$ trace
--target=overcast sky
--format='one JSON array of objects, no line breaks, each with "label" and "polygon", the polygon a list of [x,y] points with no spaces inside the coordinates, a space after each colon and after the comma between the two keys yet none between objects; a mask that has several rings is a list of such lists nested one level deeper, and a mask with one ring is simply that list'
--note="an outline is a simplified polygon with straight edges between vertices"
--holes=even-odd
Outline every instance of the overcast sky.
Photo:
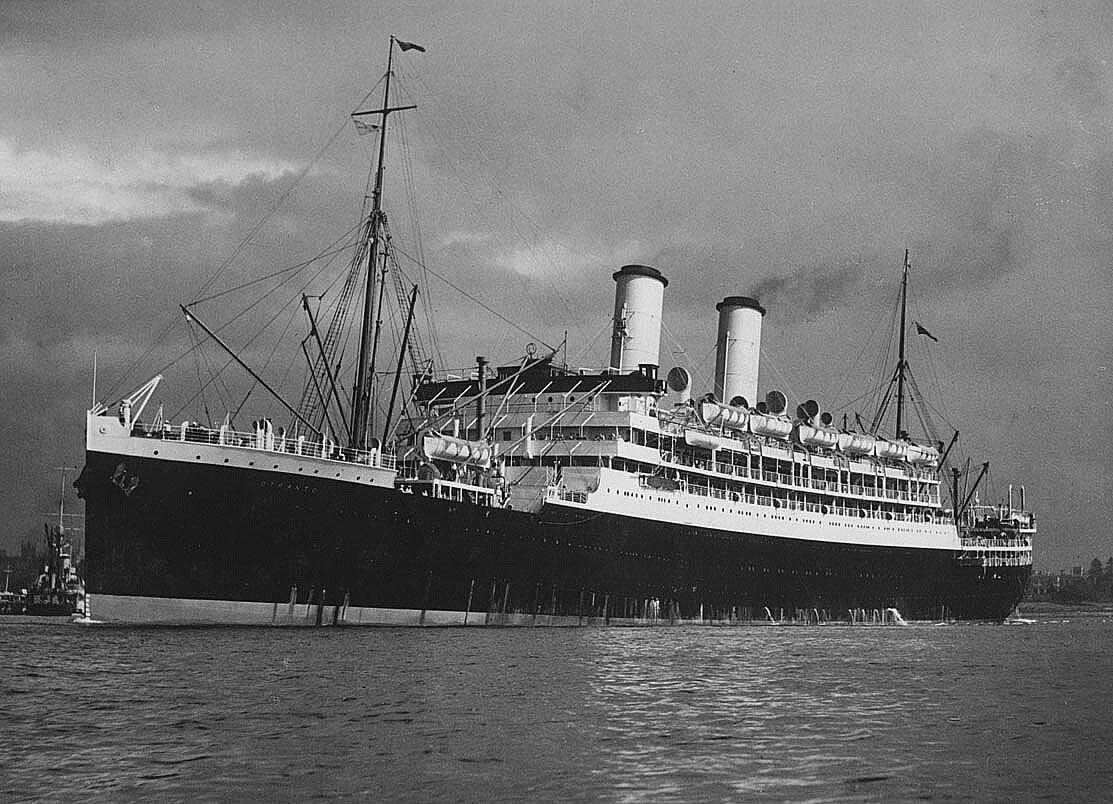
[{"label": "overcast sky", "polygon": [[[7,2],[0,6],[0,350],[6,449],[0,457],[0,546],[10,549],[41,532],[42,514],[57,505],[57,465],[82,466],[84,413],[91,396],[93,351],[99,355],[98,397],[135,389],[190,342],[176,304],[197,299],[206,280],[235,254],[210,289],[228,288],[318,253],[356,222],[375,136],[359,137],[347,118],[383,76],[390,33],[428,48],[397,55],[397,99],[420,107],[405,114],[405,143],[392,144],[385,204],[401,248],[520,327],[514,329],[434,276],[423,294],[436,318],[443,364],[462,367],[483,353],[497,363],[516,360],[530,339],[557,345],[568,331],[568,360],[598,367],[607,361],[614,269],[629,261],[654,265],[668,277],[661,363],[691,368],[699,391],[710,389],[716,302],[726,295],[757,294],[766,307],[761,384],[853,415],[877,385],[905,248],[912,251],[912,316],[939,339],[915,338],[909,358],[937,423],[962,430],[961,454],[992,463],[990,497],[1023,483],[1040,523],[1036,565],[1053,569],[1113,555],[1106,503],[1113,495],[1109,438],[1113,195],[1112,8],[1106,3],[684,3],[664,12],[654,3],[258,3],[155,4]],[[187,359],[171,368],[156,400],[174,413],[196,394],[198,364]],[[279,292],[259,308],[277,336],[294,315]],[[220,323],[251,300],[234,294],[197,308]],[[262,364],[272,346],[232,326],[226,333]],[[338,263],[307,286],[320,291],[342,266]],[[263,396],[243,416],[277,413]],[[287,371],[280,353],[267,367],[275,382]],[[247,384],[230,375],[228,397]],[[293,322],[293,349],[305,329]],[[159,349],[127,371],[158,340]]]}]

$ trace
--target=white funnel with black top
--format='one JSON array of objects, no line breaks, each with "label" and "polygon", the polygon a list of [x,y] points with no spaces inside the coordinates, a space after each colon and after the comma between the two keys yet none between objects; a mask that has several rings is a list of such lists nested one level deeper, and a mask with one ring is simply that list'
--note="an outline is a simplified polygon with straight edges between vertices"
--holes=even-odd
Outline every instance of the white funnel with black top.
[{"label": "white funnel with black top", "polygon": [[626,265],[612,275],[616,283],[614,322],[610,367],[624,374],[637,371],[643,366],[659,367],[659,351],[664,289],[669,281],[656,269],[641,265]]},{"label": "white funnel with black top", "polygon": [[765,310],[755,298],[744,296],[729,296],[715,306],[719,313],[716,346],[715,383],[715,395],[719,401],[730,405],[736,397],[742,397],[752,405],[757,399],[758,378],[762,321]]}]

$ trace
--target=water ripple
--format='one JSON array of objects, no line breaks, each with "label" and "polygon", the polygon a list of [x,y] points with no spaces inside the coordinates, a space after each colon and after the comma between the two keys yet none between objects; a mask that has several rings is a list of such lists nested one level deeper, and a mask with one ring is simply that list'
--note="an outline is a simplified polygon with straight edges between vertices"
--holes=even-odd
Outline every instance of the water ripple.
[{"label": "water ripple", "polygon": [[1104,799],[1113,772],[1092,759],[1113,755],[1113,732],[1100,702],[1108,698],[1110,623],[1091,618],[1018,627],[413,630],[90,629],[0,625],[0,801],[35,801],[147,799],[192,801],[232,799],[670,801],[842,801]]}]

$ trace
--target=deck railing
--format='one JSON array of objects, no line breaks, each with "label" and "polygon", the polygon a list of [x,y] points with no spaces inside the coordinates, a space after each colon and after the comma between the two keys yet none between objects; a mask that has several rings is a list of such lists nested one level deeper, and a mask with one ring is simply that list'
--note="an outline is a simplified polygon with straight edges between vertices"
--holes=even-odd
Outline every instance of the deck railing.
[{"label": "deck railing", "polygon": [[966,536],[961,539],[963,549],[993,550],[997,549],[1018,550],[1024,550],[1029,549],[1033,546],[1031,540],[1026,538],[1016,539],[986,539]]},{"label": "deck railing", "polygon": [[293,455],[393,469],[397,466],[395,454],[378,450],[355,450],[343,447],[326,438],[323,442],[310,440],[303,436],[296,437],[267,431],[261,428],[252,432],[235,431],[228,427],[210,428],[194,423],[184,423],[176,426],[166,425],[160,428],[135,425],[130,434],[135,437],[253,449],[273,453]]},{"label": "deck railing", "polygon": [[797,476],[765,470],[755,467],[748,468],[740,465],[686,458],[683,454],[662,450],[660,454],[664,462],[743,479],[751,479],[783,486],[833,493],[850,494],[863,497],[876,497],[899,501],[916,502],[931,504],[938,504],[938,497],[932,494],[872,486],[845,483]]}]

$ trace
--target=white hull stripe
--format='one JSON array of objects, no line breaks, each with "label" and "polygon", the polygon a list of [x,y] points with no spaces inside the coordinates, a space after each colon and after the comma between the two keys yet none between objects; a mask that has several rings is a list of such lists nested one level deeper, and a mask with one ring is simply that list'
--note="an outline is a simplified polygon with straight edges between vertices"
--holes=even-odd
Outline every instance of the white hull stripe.
[{"label": "white hull stripe", "polygon": [[[187,626],[192,625],[311,626],[321,625],[430,627],[437,626],[543,626],[548,627],[613,626],[716,625],[738,623],[742,621],[696,620],[673,621],[663,618],[591,617],[587,616],[476,612],[323,605],[281,602],[271,603],[95,594],[86,595],[87,617],[77,621],[86,624]],[[778,623],[754,617],[747,625],[770,625]]]}]

